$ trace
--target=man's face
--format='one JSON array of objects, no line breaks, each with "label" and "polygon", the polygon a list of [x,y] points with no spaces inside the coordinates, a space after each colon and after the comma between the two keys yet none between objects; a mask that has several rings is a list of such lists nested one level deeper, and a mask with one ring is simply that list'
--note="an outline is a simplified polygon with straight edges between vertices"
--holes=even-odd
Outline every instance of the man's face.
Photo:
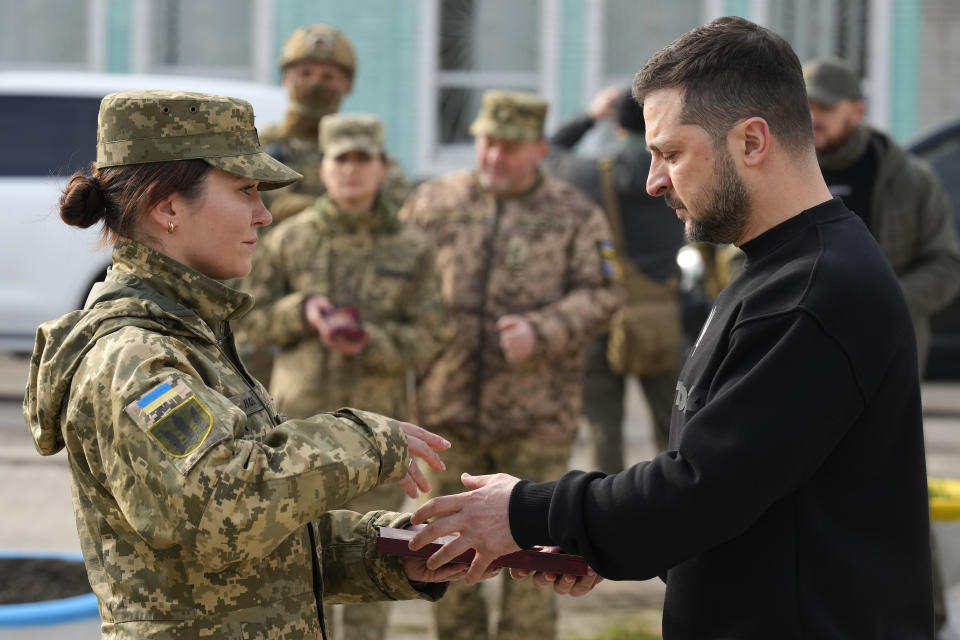
[{"label": "man's face", "polygon": [[537,170],[547,151],[546,143],[541,140],[521,141],[512,141],[478,134],[475,139],[475,149],[478,174],[485,187],[495,194],[501,196],[509,196],[518,195],[532,186],[536,178]]},{"label": "man's face", "polygon": [[749,215],[749,196],[726,146],[717,147],[707,131],[696,125],[681,123],[682,95],[680,89],[665,89],[651,92],[644,100],[644,117],[646,124],[646,140],[653,156],[647,182],[647,192],[654,196],[662,196],[685,226],[685,234],[688,240],[722,244],[736,242],[743,234]]},{"label": "man's face", "polygon": [[287,67],[283,72],[283,85],[288,91],[292,88],[299,88],[313,86],[321,86],[326,87],[338,93],[342,97],[351,91],[352,82],[349,76],[338,65],[311,61],[301,61]]},{"label": "man's face", "polygon": [[848,139],[862,119],[864,108],[863,100],[844,99],[831,106],[824,105],[813,100],[809,101],[813,126],[814,142],[817,151],[828,151],[835,148]]}]

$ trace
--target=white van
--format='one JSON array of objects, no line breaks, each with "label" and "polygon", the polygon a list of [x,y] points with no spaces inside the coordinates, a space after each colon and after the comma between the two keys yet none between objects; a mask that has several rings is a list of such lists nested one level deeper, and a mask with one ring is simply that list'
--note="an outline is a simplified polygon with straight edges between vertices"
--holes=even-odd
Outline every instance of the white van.
[{"label": "white van", "polygon": [[37,325],[81,307],[92,284],[102,279],[110,260],[110,248],[100,245],[99,224],[85,231],[65,224],[59,218],[57,202],[61,190],[74,170],[89,168],[95,157],[97,115],[101,98],[111,92],[142,89],[177,90],[213,93],[246,99],[253,105],[258,127],[282,120],[286,99],[280,87],[229,80],[183,76],[135,75],[57,72],[0,72],[0,202],[4,210],[0,227],[0,351],[30,353]]}]

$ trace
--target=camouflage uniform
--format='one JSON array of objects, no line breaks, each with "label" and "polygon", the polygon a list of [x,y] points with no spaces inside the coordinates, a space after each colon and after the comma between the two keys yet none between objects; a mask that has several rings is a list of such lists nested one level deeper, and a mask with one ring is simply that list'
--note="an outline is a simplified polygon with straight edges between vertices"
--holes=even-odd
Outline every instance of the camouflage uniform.
[{"label": "camouflage uniform", "polygon": [[[529,191],[513,198],[498,198],[483,188],[475,172],[458,172],[421,185],[402,209],[400,218],[423,227],[435,240],[443,297],[452,316],[455,336],[425,374],[418,387],[418,419],[453,442],[453,457],[446,456],[447,472],[433,476],[436,494],[461,493],[460,473],[510,472],[543,481],[560,475],[566,469],[581,410],[582,367],[585,347],[602,331],[619,298],[608,284],[610,233],[602,211],[576,189],[550,176],[540,176]],[[529,581],[506,586],[498,638],[554,638],[555,614],[552,590],[537,590]],[[442,607],[435,607],[439,638],[486,638],[487,614],[477,586],[452,585]],[[508,364],[500,345],[496,322],[504,314],[519,314],[532,324],[537,336],[534,354],[526,362]],[[501,104],[485,100],[483,113],[506,120],[509,140],[541,124],[506,93]]]},{"label": "camouflage uniform", "polygon": [[[302,174],[303,180],[289,187],[265,194],[264,201],[274,217],[275,224],[310,207],[315,199],[326,192],[317,170],[321,157],[318,142],[319,122],[324,116],[337,111],[343,96],[325,95],[319,104],[308,104],[306,100],[291,94],[289,107],[283,122],[266,126],[260,132],[260,141],[267,153]],[[284,45],[280,62],[285,69],[301,61],[311,61],[337,65],[352,80],[356,70],[356,56],[353,46],[342,32],[326,24],[315,24],[299,28],[293,32]],[[387,175],[380,189],[385,200],[399,207],[410,192],[411,186],[398,163],[390,158]]]},{"label": "camouflage uniform", "polygon": [[[348,409],[303,420],[283,421],[263,387],[249,377],[236,355],[229,323],[250,309],[253,299],[132,240],[121,238],[114,247],[114,263],[105,282],[94,288],[85,307],[39,327],[23,412],[39,452],[47,456],[66,448],[79,537],[90,582],[98,600],[105,638],[283,637],[316,639],[322,635],[321,594],[335,602],[440,596],[443,588],[408,581],[398,559],[379,556],[373,547],[374,526],[402,524],[407,517],[398,513],[332,511],[359,493],[403,477],[410,457],[399,423],[379,415]],[[128,92],[104,97],[99,117],[97,168],[197,158],[228,172],[260,181],[261,189],[289,184],[298,175],[260,151],[249,102],[219,96],[174,92]]]},{"label": "camouflage uniform", "polygon": [[229,288],[131,240],[119,240],[107,281],[92,292],[86,308],[39,327],[24,412],[39,451],[46,456],[67,448],[78,531],[91,584],[99,600],[104,638],[272,637],[315,638],[322,634],[313,571],[318,569],[327,602],[438,597],[436,589],[420,591],[410,586],[397,559],[376,555],[372,543],[375,525],[404,521],[401,513],[332,511],[359,493],[403,477],[408,459],[404,437],[396,421],[354,409],[283,422],[263,387],[249,377],[235,355],[229,324],[253,304],[249,296]]},{"label": "camouflage uniform", "polygon": [[[378,203],[372,212],[343,211],[325,194],[310,208],[289,219],[264,238],[251,273],[241,286],[255,296],[256,306],[238,325],[238,338],[260,346],[279,345],[271,377],[271,391],[281,411],[296,419],[348,405],[405,419],[410,419],[406,373],[424,367],[438,354],[448,336],[431,241],[417,228],[400,224],[391,205]],[[355,307],[370,342],[364,353],[345,357],[324,347],[316,331],[305,322],[301,308],[310,295],[325,295],[334,305]],[[334,155],[358,148],[376,156],[382,147],[382,127],[374,117],[340,114],[324,120],[324,149]],[[389,608],[383,603],[345,608],[343,631],[350,640],[383,637]],[[384,486],[350,501],[347,508],[363,512],[378,508],[399,509],[405,497],[399,485]]]}]

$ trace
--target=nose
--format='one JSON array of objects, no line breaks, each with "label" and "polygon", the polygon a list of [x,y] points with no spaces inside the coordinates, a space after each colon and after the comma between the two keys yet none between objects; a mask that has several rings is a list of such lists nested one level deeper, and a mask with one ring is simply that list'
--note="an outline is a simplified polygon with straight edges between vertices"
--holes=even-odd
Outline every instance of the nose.
[{"label": "nose", "polygon": [[670,190],[671,186],[670,180],[668,174],[664,169],[662,161],[654,159],[651,163],[646,184],[647,191],[651,196],[658,197],[664,195]]},{"label": "nose", "polygon": [[255,227],[268,226],[272,221],[272,215],[266,207],[261,199],[258,191],[257,193],[258,197],[258,204],[253,216],[253,226]]}]

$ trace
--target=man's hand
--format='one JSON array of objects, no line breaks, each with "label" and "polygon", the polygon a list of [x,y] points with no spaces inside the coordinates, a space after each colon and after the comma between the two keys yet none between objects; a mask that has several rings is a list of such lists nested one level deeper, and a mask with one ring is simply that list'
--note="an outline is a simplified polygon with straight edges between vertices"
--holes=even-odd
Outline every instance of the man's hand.
[{"label": "man's hand", "polygon": [[588,115],[595,121],[613,117],[613,107],[623,90],[619,87],[608,87],[598,92],[593,99],[588,109]]},{"label": "man's hand", "polygon": [[308,325],[322,335],[325,330],[330,330],[324,319],[324,315],[330,312],[335,308],[331,301],[326,296],[314,295],[306,299],[303,305],[303,311],[304,317]]},{"label": "man's hand", "polygon": [[[408,580],[422,582],[446,582],[463,579],[469,570],[469,565],[457,563],[446,564],[436,569],[429,569],[426,564],[428,559],[422,558],[407,557],[403,559],[404,572]],[[500,574],[501,568],[490,568],[482,575],[481,580],[493,578]]]},{"label": "man's hand", "polygon": [[508,362],[513,364],[522,362],[528,359],[533,353],[536,341],[536,333],[530,323],[520,315],[503,315],[497,322],[496,328],[500,333],[500,344]]},{"label": "man's hand", "polygon": [[476,554],[465,576],[466,584],[474,584],[483,579],[490,564],[500,556],[520,550],[510,531],[508,509],[511,492],[519,479],[506,474],[474,476],[464,473],[461,477],[462,482],[470,491],[463,493],[433,498],[418,509],[411,518],[412,524],[420,524],[438,516],[447,516],[433,521],[417,533],[410,542],[410,548],[416,550],[440,537],[458,533],[456,538],[446,543],[427,560],[427,568],[435,570],[469,549],[474,549]]},{"label": "man's hand", "polygon": [[[510,569],[510,576],[516,580],[522,580],[532,575],[533,583],[539,588],[551,586],[557,594],[578,597],[587,593],[603,580],[594,570],[588,567],[586,575],[582,576],[567,575],[519,569]],[[560,547],[544,547],[541,552],[554,553],[561,552]]]},{"label": "man's hand", "polygon": [[417,498],[420,492],[427,493],[431,490],[431,486],[414,458],[420,458],[431,468],[437,471],[442,471],[446,469],[445,465],[436,452],[449,449],[451,445],[449,441],[416,425],[404,422],[400,422],[401,427],[406,435],[410,454],[410,463],[407,474],[399,483],[409,497]]}]

